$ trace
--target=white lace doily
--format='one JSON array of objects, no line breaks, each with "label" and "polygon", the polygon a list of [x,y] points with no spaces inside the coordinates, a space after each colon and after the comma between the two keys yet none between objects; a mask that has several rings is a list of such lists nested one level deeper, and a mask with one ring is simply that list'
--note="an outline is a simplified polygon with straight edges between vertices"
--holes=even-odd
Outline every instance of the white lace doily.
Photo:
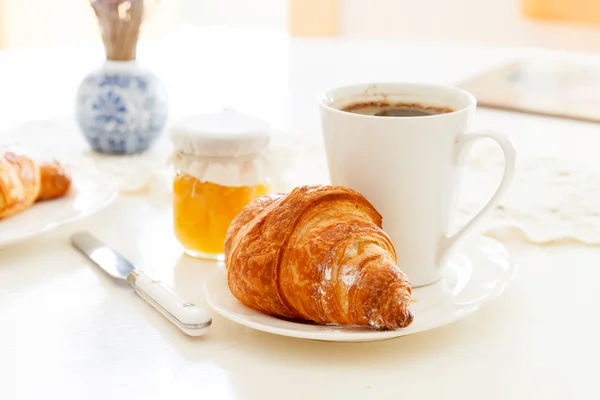
[{"label": "white lace doily", "polygon": [[[54,120],[29,122],[17,129],[0,133],[0,143],[11,143],[30,149],[44,158],[55,158],[64,163],[81,168],[90,168],[115,178],[118,182],[121,193],[127,195],[151,192],[161,195],[170,192],[174,170],[170,162],[173,148],[166,133],[162,135],[151,149],[144,153],[133,155],[114,155],[100,154],[92,151],[80,132],[74,120],[67,118]],[[293,149],[280,141],[273,140],[268,153],[269,164],[273,171],[269,171],[273,189],[281,192],[286,189],[285,176],[279,175],[277,171],[284,171],[288,169],[294,153]]]},{"label": "white lace doily", "polygon": [[[520,236],[534,243],[545,244],[574,241],[594,245],[600,244],[600,174],[590,167],[570,162],[557,156],[546,155],[540,156],[519,158],[513,182],[507,193],[485,223],[486,233],[499,239],[512,238]],[[460,214],[457,219],[461,221],[468,220],[487,200],[498,184],[503,168],[503,157],[498,147],[490,146],[475,153],[468,163],[462,190]]]},{"label": "white lace doily", "polygon": [[[515,178],[509,190],[496,209],[480,224],[479,231],[502,240],[526,240],[534,243],[549,244],[574,241],[592,245],[600,245],[600,174],[592,168],[570,163],[557,156],[526,156],[519,154]],[[148,191],[168,197],[171,189],[172,170],[167,163],[171,147],[165,134],[149,152],[133,156],[110,156],[93,153],[78,131],[74,121],[64,120],[31,122],[13,132],[0,135],[0,142],[16,142],[23,145],[31,146],[41,153],[77,167],[91,167],[118,179],[122,194],[126,195]],[[460,206],[455,225],[459,226],[482,207],[497,187],[503,168],[503,159],[500,150],[493,144],[477,145],[473,149],[467,162],[461,186]],[[327,168],[322,143],[319,136],[281,136],[274,139],[275,145],[287,144],[281,158],[289,164],[284,175],[275,184],[275,190],[284,191],[301,184],[328,183]],[[294,158],[290,157],[290,149],[296,149]]]},{"label": "white lace doily", "polygon": [[122,193],[134,193],[148,190],[169,171],[167,159],[170,149],[170,145],[164,135],[152,149],[145,153],[137,155],[104,155],[92,151],[78,129],[74,120],[66,118],[57,120],[28,122],[15,130],[3,133],[0,137],[0,142],[16,143],[21,146],[31,148],[43,157],[48,158],[55,158],[63,163],[82,168],[92,168],[117,179]]}]

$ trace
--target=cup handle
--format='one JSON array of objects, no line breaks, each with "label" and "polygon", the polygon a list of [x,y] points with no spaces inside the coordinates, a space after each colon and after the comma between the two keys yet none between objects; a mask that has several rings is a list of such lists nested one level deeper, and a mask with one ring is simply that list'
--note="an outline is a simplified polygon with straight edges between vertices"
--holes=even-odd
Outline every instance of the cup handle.
[{"label": "cup handle", "polygon": [[509,136],[503,133],[495,132],[481,132],[465,133],[458,136],[455,141],[455,158],[456,162],[463,157],[463,153],[469,149],[472,143],[480,139],[488,138],[493,140],[498,143],[503,152],[505,163],[504,171],[502,179],[496,191],[489,200],[477,214],[457,232],[451,236],[444,236],[441,240],[438,249],[438,265],[444,265],[450,252],[458,241],[470,233],[475,226],[492,208],[496,206],[500,199],[506,192],[512,180],[516,161],[516,150]]}]

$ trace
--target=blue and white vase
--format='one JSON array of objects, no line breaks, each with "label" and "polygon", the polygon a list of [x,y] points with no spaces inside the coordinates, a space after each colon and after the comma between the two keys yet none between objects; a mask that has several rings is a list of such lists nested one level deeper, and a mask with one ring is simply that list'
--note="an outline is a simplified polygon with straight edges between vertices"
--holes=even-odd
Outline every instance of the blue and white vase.
[{"label": "blue and white vase", "polygon": [[98,152],[114,154],[135,154],[149,149],[164,130],[167,120],[168,109],[167,92],[158,77],[149,71],[140,67],[136,61],[111,61],[107,60],[102,67],[88,74],[79,86],[76,99],[76,118],[80,129],[91,147]]}]

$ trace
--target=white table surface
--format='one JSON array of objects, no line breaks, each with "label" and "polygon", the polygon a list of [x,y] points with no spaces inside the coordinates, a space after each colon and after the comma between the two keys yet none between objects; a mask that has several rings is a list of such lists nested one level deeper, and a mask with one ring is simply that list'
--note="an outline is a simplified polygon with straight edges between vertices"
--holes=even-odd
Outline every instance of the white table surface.
[{"label": "white table surface", "polygon": [[[597,306],[600,302],[600,249],[575,245],[544,247],[515,242],[506,244],[520,266],[516,279],[500,298],[462,321],[431,331],[380,343],[338,344],[279,337],[242,327],[213,314],[214,323],[206,337],[187,338],[127,289],[115,284],[71,248],[67,237],[76,230],[89,230],[171,285],[185,297],[207,308],[202,282],[216,267],[184,256],[172,236],[169,204],[145,194],[121,197],[103,212],[30,241],[0,250],[0,399],[123,399],[167,398],[228,399],[596,399],[600,397],[597,386],[600,328]],[[273,34],[201,29],[176,32],[160,43],[144,45],[139,57],[164,77],[169,89],[173,116],[230,105],[262,117],[287,134],[319,136],[319,123],[315,98],[324,88],[355,81],[422,80],[452,84],[495,63],[517,56],[581,59],[600,63],[600,56],[531,49],[493,48],[484,46],[373,40],[315,39],[293,40]],[[69,117],[78,80],[102,59],[97,49],[55,48],[0,52],[0,100],[9,122],[35,118]],[[600,127],[595,124],[479,109],[474,127],[492,127],[512,134],[521,153],[536,152],[559,153],[568,158],[597,162],[600,145]]]}]

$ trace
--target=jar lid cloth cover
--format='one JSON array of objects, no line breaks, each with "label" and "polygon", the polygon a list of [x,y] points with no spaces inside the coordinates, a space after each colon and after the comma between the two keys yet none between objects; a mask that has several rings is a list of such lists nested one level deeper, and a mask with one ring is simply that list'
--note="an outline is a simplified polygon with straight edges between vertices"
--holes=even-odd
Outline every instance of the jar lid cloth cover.
[{"label": "jar lid cloth cover", "polygon": [[269,148],[271,127],[263,120],[243,114],[235,110],[226,109],[220,112],[194,115],[175,122],[170,131],[170,137],[174,150],[170,158],[170,162],[175,168],[204,182],[210,182],[225,186],[252,186],[262,183],[276,172],[276,167],[273,163],[269,154]]}]

